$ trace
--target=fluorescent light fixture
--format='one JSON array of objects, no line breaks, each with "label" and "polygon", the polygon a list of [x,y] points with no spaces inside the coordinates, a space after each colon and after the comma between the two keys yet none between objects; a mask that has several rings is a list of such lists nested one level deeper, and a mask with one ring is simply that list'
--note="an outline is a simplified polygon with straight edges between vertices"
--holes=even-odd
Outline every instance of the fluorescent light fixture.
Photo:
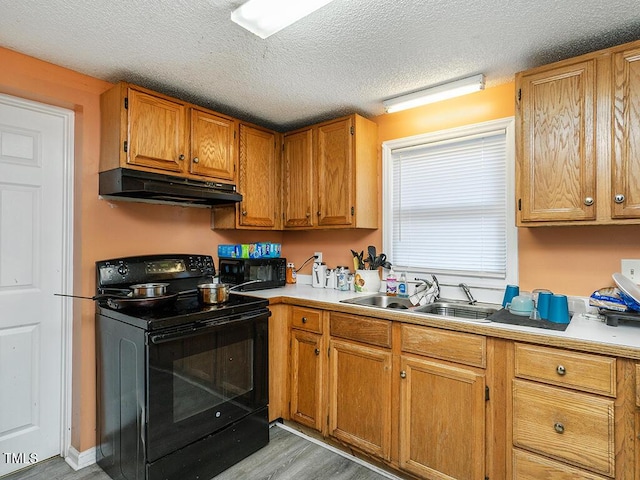
[{"label": "fluorescent light fixture", "polygon": [[264,39],[299,20],[332,1],[333,0],[249,0],[231,13],[231,20],[246,29],[258,36]]},{"label": "fluorescent light fixture", "polygon": [[424,105],[479,91],[484,89],[485,79],[483,74],[479,74],[474,76],[439,85],[422,90],[383,101],[383,105],[387,113],[391,113]]}]

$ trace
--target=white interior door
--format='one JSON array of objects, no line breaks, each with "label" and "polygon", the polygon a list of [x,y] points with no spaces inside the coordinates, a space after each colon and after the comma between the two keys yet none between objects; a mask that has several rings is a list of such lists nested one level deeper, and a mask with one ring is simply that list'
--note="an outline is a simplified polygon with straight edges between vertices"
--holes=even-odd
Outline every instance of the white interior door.
[{"label": "white interior door", "polygon": [[63,339],[62,298],[53,295],[64,290],[66,279],[64,226],[66,205],[65,171],[72,146],[69,142],[73,123],[73,112],[0,95],[0,476],[61,453],[63,392]]}]

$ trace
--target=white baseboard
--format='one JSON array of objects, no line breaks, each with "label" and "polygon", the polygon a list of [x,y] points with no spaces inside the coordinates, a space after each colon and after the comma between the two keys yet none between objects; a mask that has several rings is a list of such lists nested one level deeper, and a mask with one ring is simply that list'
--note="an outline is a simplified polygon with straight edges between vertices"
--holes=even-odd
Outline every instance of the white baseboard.
[{"label": "white baseboard", "polygon": [[89,466],[96,463],[96,446],[82,452],[78,452],[73,446],[69,446],[68,453],[65,459],[66,463],[67,463],[76,471]]}]

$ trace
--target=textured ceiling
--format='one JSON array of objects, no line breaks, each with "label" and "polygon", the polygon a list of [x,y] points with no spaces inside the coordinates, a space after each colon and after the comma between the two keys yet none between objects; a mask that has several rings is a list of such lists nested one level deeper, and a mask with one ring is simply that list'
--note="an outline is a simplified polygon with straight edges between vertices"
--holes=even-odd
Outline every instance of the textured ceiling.
[{"label": "textured ceiling", "polygon": [[511,81],[517,71],[640,38],[640,8],[637,0],[336,0],[295,24],[263,40],[230,21],[230,12],[245,0],[1,0],[0,5],[0,45],[111,82],[126,80],[282,131],[354,111],[370,117],[382,113],[381,100],[436,84],[484,72],[488,87]]}]

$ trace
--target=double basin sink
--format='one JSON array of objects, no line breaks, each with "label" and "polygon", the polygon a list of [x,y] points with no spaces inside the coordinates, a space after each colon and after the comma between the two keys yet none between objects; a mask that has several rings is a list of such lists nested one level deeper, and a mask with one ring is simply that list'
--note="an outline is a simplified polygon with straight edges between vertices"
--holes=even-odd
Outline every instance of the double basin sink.
[{"label": "double basin sink", "polygon": [[343,303],[386,309],[402,310],[431,315],[459,318],[469,320],[483,321],[492,314],[499,310],[495,305],[491,304],[477,303],[471,304],[467,302],[463,301],[443,299],[439,299],[432,303],[422,306],[414,306],[408,298],[394,297],[381,293],[368,296],[352,298],[340,301]]}]

